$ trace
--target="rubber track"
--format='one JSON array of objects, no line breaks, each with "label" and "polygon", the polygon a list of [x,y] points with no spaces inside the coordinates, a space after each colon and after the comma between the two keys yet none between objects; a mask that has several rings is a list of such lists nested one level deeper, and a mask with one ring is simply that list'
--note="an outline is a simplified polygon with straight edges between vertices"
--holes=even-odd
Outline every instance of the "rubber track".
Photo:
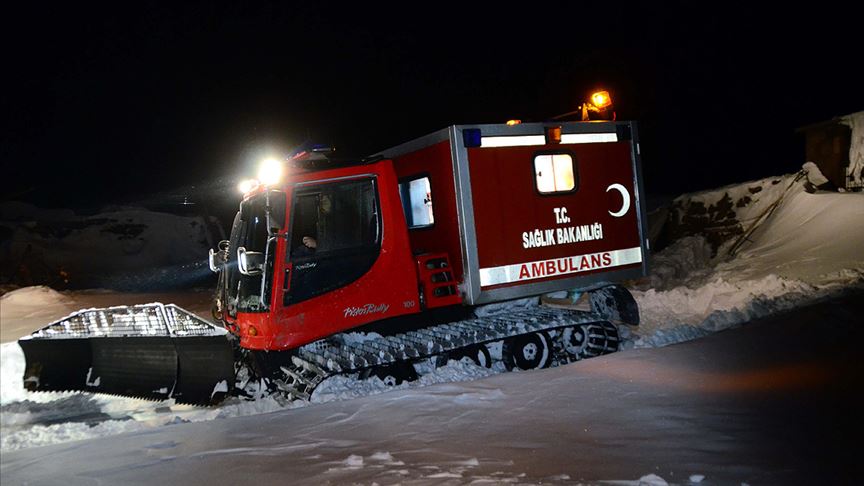
[{"label": "rubber track", "polygon": [[277,379],[277,385],[289,399],[299,399],[308,400],[317,385],[330,376],[341,374],[350,374],[378,367],[424,359],[476,345],[483,345],[520,335],[579,327],[584,330],[585,342],[580,348],[578,359],[596,356],[616,351],[620,342],[616,327],[596,314],[588,312],[547,307],[536,307],[525,310],[437,325],[406,333],[358,340],[354,334],[337,334],[299,348],[291,366],[283,366],[284,377]]}]

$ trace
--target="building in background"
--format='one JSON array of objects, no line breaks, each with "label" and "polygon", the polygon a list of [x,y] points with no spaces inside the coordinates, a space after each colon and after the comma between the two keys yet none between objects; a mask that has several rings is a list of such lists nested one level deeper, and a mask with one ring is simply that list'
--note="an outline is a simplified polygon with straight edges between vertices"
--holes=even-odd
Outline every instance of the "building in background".
[{"label": "building in background", "polygon": [[825,177],[836,189],[858,191],[864,189],[864,111],[862,111],[805,126],[796,130],[797,133],[803,133],[805,138],[806,161],[815,163]]}]

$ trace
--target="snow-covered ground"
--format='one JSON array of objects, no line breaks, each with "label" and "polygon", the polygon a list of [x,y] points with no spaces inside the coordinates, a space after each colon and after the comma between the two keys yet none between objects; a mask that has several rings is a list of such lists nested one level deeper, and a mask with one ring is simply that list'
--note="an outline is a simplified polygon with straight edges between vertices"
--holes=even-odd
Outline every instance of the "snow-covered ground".
[{"label": "snow-covered ground", "polygon": [[547,370],[499,374],[475,381],[446,383],[231,419],[186,424],[181,411],[156,411],[170,424],[99,439],[4,452],[0,466],[4,484],[198,484],[217,485],[263,483],[315,485],[330,484],[560,484],[625,485],[858,484],[864,475],[858,456],[855,421],[859,419],[863,380],[859,351],[864,329],[854,318],[864,312],[863,292],[769,320],[670,347],[630,350]]},{"label": "snow-covered ground", "polygon": [[[752,201],[737,210],[739,220],[746,226],[780,197],[784,198],[771,217],[756,230],[733,258],[727,256],[730,241],[714,255],[706,239],[698,236],[681,239],[653,257],[651,277],[630,284],[643,318],[639,328],[622,328],[626,349],[658,347],[706,336],[756,318],[799,307],[864,285],[864,193],[806,193],[799,182],[790,186],[792,175],[682,196],[689,199],[710,202],[728,193],[747,193]],[[166,296],[141,295],[132,303],[128,295],[109,292],[57,292],[44,288],[25,288],[0,296],[0,316],[2,324],[0,416],[2,451],[8,451],[129,432],[133,438],[185,422],[209,422],[194,430],[217,429],[237,435],[244,426],[258,427],[281,414],[255,421],[214,420],[280,411],[284,414],[294,413],[272,398],[252,402],[230,401],[217,408],[203,409],[172,404],[70,393],[30,394],[22,388],[23,356],[14,339],[78,308],[154,301],[174,301],[206,317],[208,292],[180,295],[186,302]],[[334,378],[316,392],[313,402],[339,402],[359,396],[389,392],[364,401],[362,417],[374,416],[382,427],[389,424],[397,434],[399,428],[385,418],[403,403],[434,421],[442,420],[442,412],[456,405],[472,404],[465,413],[482,413],[484,404],[503,398],[496,386],[455,384],[501,372],[479,368],[467,363],[452,363],[423,377],[419,383],[401,385],[404,391],[395,391],[374,380],[359,389]],[[348,472],[408,462],[389,448],[362,456],[347,455],[330,465],[334,471]],[[473,468],[479,457],[441,457],[438,467],[410,477],[444,481]],[[319,420],[323,431],[328,423],[351,424],[351,417],[329,408],[333,421]],[[167,443],[141,446],[147,455],[163,457],[162,451],[176,447]],[[594,359],[548,372],[570,375]],[[491,482],[519,481],[519,477],[496,477],[491,469],[484,477]],[[578,478],[551,473],[542,480],[567,482]],[[288,454],[293,446],[280,440],[278,454]],[[499,379],[531,382],[530,374]],[[422,396],[447,396],[447,400],[430,400],[428,409]],[[443,382],[452,383],[418,391],[413,388]],[[316,435],[316,428],[304,425],[308,437]],[[528,441],[525,446],[526,454],[538,449]],[[314,446],[308,454],[308,461],[315,461]],[[274,454],[273,449],[262,448],[260,454]],[[757,185],[764,188],[755,194],[749,189]],[[350,478],[337,474],[336,480]],[[246,449],[241,454],[257,454]]]}]

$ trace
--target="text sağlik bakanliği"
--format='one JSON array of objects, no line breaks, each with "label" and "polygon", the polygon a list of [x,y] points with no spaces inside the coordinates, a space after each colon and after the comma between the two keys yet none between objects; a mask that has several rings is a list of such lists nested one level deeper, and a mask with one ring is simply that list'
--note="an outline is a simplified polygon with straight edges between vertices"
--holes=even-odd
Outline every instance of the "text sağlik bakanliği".
[{"label": "text sa\u011flik bakanli\u011fi", "polygon": [[522,233],[522,244],[523,248],[534,248],[588,241],[598,240],[603,238],[603,228],[601,223],[597,222],[587,225],[562,227],[545,229],[536,229]]}]

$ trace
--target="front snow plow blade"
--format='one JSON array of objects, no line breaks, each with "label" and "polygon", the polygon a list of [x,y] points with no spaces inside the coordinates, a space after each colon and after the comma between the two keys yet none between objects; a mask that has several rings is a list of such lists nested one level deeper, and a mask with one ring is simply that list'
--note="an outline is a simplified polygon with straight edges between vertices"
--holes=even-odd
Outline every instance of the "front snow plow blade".
[{"label": "front snow plow blade", "polygon": [[176,305],[153,304],[81,310],[53,323],[18,341],[26,358],[24,385],[29,391],[84,391],[158,400],[172,398],[182,403],[205,405],[217,403],[232,391],[234,379],[234,353],[226,332]]}]

